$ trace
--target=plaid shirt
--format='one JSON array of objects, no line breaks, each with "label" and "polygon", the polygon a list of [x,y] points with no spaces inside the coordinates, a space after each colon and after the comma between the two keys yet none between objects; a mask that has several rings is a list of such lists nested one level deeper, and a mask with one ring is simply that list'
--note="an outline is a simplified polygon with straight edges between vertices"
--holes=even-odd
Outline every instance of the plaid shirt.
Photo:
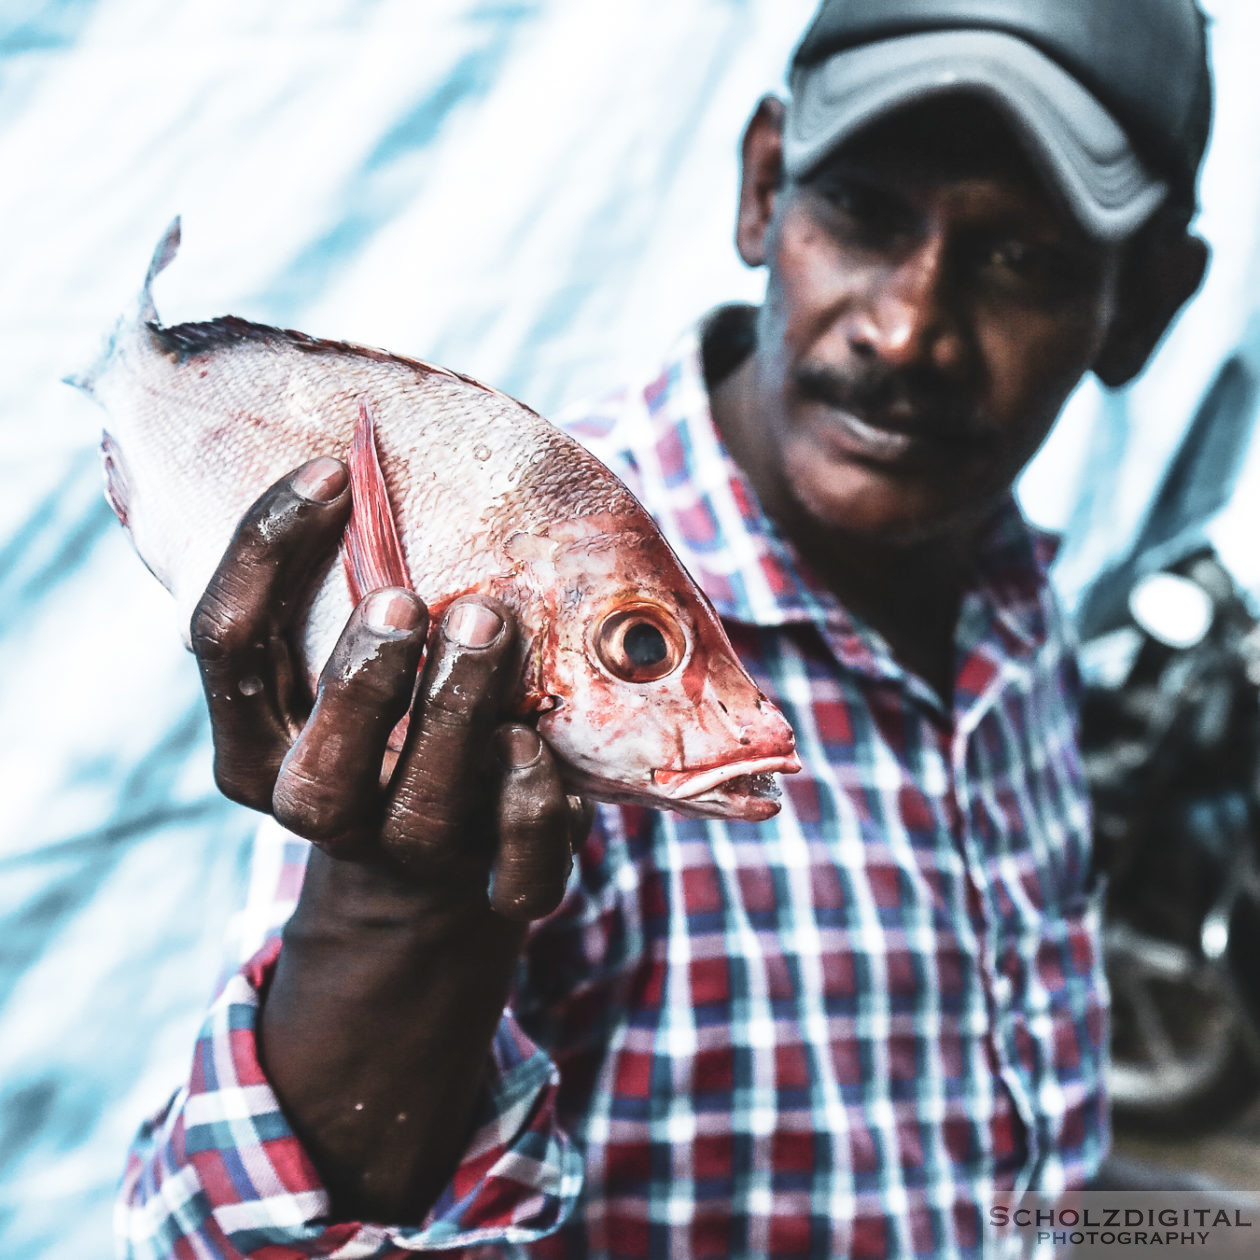
[{"label": "plaid shirt", "polygon": [[694,334],[658,377],[567,426],[628,481],[718,609],[742,661],[794,725],[805,771],[784,781],[783,813],[766,824],[693,820],[631,808],[603,808],[558,911],[532,931],[512,1005],[495,1040],[480,1124],[449,1187],[420,1228],[327,1221],[328,1199],[258,1066],[254,1032],[259,990],[300,886],[305,846],[270,826],[259,835],[250,905],[237,926],[241,948],[263,948],[226,986],[201,1032],[190,1082],[140,1134],[125,1179],[117,1220],[131,1257],[393,1257],[440,1249],[547,1257],[989,1256],[985,1210],[1000,1190],[1057,1192],[1085,1181],[1105,1154],[1106,998],[1090,869],[1090,823],[1075,736],[1075,674],[1061,617],[1046,584],[1047,551],[1009,503],[989,528],[958,620],[955,691],[949,708],[815,582],[763,513],[714,432]]}]

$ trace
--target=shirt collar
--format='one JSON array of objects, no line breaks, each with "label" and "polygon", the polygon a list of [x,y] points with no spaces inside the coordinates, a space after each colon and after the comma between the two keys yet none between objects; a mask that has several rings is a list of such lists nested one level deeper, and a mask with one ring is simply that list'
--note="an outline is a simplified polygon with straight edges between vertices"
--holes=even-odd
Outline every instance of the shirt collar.
[{"label": "shirt collar", "polygon": [[701,328],[692,328],[678,341],[663,371],[642,390],[650,436],[646,449],[636,452],[638,470],[649,507],[679,557],[723,617],[748,624],[773,626],[824,619],[842,612],[834,596],[809,578],[806,566],[762,509],[747,479],[728,452],[714,424],[702,365]]}]

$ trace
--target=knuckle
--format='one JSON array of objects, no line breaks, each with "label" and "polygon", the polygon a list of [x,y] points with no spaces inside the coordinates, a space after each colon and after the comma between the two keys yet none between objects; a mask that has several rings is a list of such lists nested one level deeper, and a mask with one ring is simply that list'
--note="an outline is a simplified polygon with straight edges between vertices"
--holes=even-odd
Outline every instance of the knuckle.
[{"label": "knuckle", "polygon": [[496,645],[480,651],[460,653],[452,649],[434,651],[432,665],[428,668],[424,697],[426,710],[462,721],[482,718],[493,713],[505,685],[502,645]]},{"label": "knuckle", "polygon": [[423,775],[417,775],[399,787],[383,832],[383,840],[399,846],[418,845],[428,848],[436,848],[446,836],[458,829],[466,812],[462,803],[452,795],[449,784],[444,790]]},{"label": "knuckle", "polygon": [[444,888],[467,895],[469,888],[480,886],[480,896],[484,898],[485,867],[458,850],[458,846],[446,843],[444,837],[397,827],[387,827],[380,833],[381,850],[401,867],[417,875],[422,875],[426,883],[435,889]]},{"label": "knuckle", "polygon": [[489,710],[489,697],[481,688],[463,681],[448,680],[438,687],[429,689],[425,697],[423,720],[427,726],[441,730],[460,730],[481,719]]},{"label": "knuckle", "polygon": [[255,810],[268,812],[271,792],[260,782],[256,772],[245,773],[234,761],[221,757],[216,757],[213,766],[214,780],[219,791],[229,800]]},{"label": "knuckle", "polygon": [[418,724],[418,737],[403,755],[408,767],[401,781],[417,798],[426,802],[466,794],[484,779],[491,788],[487,771],[489,751],[481,737],[485,727],[469,712],[424,708],[412,717]]},{"label": "knuckle", "polygon": [[211,592],[207,592],[197,604],[190,622],[190,641],[193,652],[200,660],[217,660],[224,656],[227,643],[231,641],[231,622],[222,603]]},{"label": "knuckle", "polygon": [[307,839],[327,845],[341,837],[349,830],[353,815],[350,805],[335,788],[293,766],[285,766],[277,778],[270,802],[271,811],[278,822],[288,830]]},{"label": "knuckle", "polygon": [[391,835],[381,837],[381,850],[387,858],[412,875],[422,877],[427,884],[436,888],[446,883],[455,870],[455,863],[439,850],[417,842]]},{"label": "knuckle", "polygon": [[310,842],[332,857],[345,860],[350,860],[364,856],[365,851],[358,835],[352,831],[345,831],[334,836],[318,837],[310,837]]},{"label": "knuckle", "polygon": [[399,707],[409,698],[414,672],[408,673],[405,662],[382,652],[374,658],[328,665],[320,681],[320,700],[342,709],[348,709],[372,714]]},{"label": "knuckle", "polygon": [[228,659],[244,650],[255,636],[245,613],[228,588],[230,584],[216,580],[206,592],[196,606],[190,622],[190,642],[195,656],[203,662],[216,663]]},{"label": "knuckle", "polygon": [[505,824],[515,830],[534,833],[566,835],[568,831],[570,814],[565,798],[531,792],[523,794],[514,794],[509,798],[505,811]]},{"label": "knuckle", "polygon": [[552,834],[566,838],[572,827],[572,807],[560,784],[558,775],[552,762],[545,756],[536,763],[506,776],[500,801],[500,824],[502,829],[534,834]]}]

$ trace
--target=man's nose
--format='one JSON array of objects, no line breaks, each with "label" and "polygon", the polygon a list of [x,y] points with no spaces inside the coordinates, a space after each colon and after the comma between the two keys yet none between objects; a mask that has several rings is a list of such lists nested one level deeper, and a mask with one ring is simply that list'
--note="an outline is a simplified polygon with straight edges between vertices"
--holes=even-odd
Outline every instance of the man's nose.
[{"label": "man's nose", "polygon": [[953,376],[965,368],[967,349],[964,329],[949,286],[945,237],[933,234],[874,273],[869,296],[851,327],[850,339],[853,349],[895,368],[930,367]]}]

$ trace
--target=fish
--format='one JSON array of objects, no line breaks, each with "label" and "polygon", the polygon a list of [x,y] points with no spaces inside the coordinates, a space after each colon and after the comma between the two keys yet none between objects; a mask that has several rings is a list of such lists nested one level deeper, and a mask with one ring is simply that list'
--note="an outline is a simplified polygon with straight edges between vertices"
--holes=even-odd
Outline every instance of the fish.
[{"label": "fish", "polygon": [[776,776],[800,770],[791,725],[741,665],[712,606],[631,491],[594,455],[522,402],[457,371],[385,351],[250,322],[234,316],[164,327],[158,317],[151,286],[178,252],[182,231],[176,218],[156,246],[138,298],[119,320],[96,363],[68,380],[107,411],[100,447],[107,499],[144,563],[173,596],[184,631],[244,512],[266,487],[312,457],[334,454],[348,463],[353,506],[338,564],[332,562],[294,638],[311,689],[357,600],[383,585],[407,586],[427,602],[435,628],[445,608],[460,595],[477,592],[502,600],[518,622],[515,669],[506,706],[508,716],[532,724],[557,755],[567,790],[591,800],[673,810],[684,815],[762,821],[781,808]]}]

